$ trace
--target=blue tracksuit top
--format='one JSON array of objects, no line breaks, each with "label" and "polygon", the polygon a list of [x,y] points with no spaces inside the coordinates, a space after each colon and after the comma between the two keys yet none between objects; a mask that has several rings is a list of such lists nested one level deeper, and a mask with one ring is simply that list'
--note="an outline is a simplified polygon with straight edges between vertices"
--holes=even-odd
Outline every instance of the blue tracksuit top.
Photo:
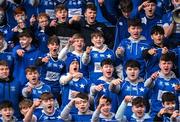
[{"label": "blue tracksuit top", "polygon": [[[124,100],[125,96],[129,95],[134,96],[143,96],[144,98],[148,98],[149,89],[148,91],[148,89],[144,87],[144,83],[143,79],[138,79],[138,83],[132,83],[131,80],[130,82],[128,78],[125,78],[124,82],[120,85],[120,91],[118,95],[119,97],[119,103],[120,103]],[[132,104],[128,104],[124,114],[127,118],[131,117],[131,116],[133,113],[131,109],[132,108]]]},{"label": "blue tracksuit top", "polygon": [[31,50],[25,51],[25,52],[23,57],[20,57],[18,56],[16,51],[19,49],[22,49],[20,45],[18,45],[14,47],[13,50],[13,55],[15,62],[14,71],[13,75],[14,74],[15,79],[16,79],[21,82],[22,85],[24,85],[27,81],[25,74],[25,70],[28,66],[33,65],[34,65],[36,59],[41,56],[41,52],[38,50],[32,45],[30,49]]},{"label": "blue tracksuit top", "polygon": [[[90,80],[86,79],[83,77],[79,79],[72,79],[72,80],[67,83],[69,84],[62,85],[62,101],[61,110],[65,109],[64,108],[69,102],[72,98],[71,96],[71,92],[75,91],[77,92],[88,93],[90,92],[90,88],[91,84]],[[77,113],[78,112],[74,109],[73,108],[71,112],[73,113]]]},{"label": "blue tracksuit top", "polygon": [[92,49],[90,53],[90,61],[88,65],[89,77],[92,82],[95,82],[98,78],[102,76],[102,71],[100,69],[100,64],[102,60],[109,58],[112,59],[116,64],[115,59],[115,55],[113,51],[110,49],[106,47],[108,46],[104,46],[102,50],[99,50],[95,48]]},{"label": "blue tracksuit top", "polygon": [[5,81],[0,79],[0,101],[7,100],[11,101],[12,102],[15,114],[15,115],[18,119],[20,116],[19,106],[18,105],[20,101],[21,92],[22,88],[20,82],[12,78],[10,78],[9,81]]},{"label": "blue tracksuit top", "polygon": [[113,105],[111,109],[111,112],[117,113],[116,112],[118,108],[118,104],[119,106],[118,102],[118,98],[117,94],[114,93],[109,90],[109,84],[111,83],[104,81],[103,77],[100,77],[95,83],[95,85],[98,85],[103,84],[103,88],[104,87],[102,91],[96,93],[94,97],[95,97],[94,104],[95,102],[95,107],[97,107],[98,99],[103,95],[104,95],[112,100],[111,104]]},{"label": "blue tracksuit top", "polygon": [[[130,37],[122,40],[121,45],[120,43],[120,48],[121,46],[124,50],[124,54],[122,58],[123,58],[123,65],[127,64],[126,63],[126,61],[131,60],[137,60],[140,64],[141,65],[140,70],[140,77],[142,77],[142,79],[145,75],[146,62],[145,61],[142,54],[143,50],[147,49],[148,47],[149,49],[149,46],[146,41],[146,39],[142,36],[137,40],[135,41],[134,39]],[[125,72],[125,69],[124,70]]]},{"label": "blue tracksuit top", "polygon": [[151,113],[150,113],[153,118],[158,112],[159,112],[162,107],[162,99],[161,97],[164,92],[171,92],[175,93],[175,88],[174,90],[175,85],[180,84],[180,81],[175,77],[174,73],[171,72],[171,73],[169,77],[165,77],[162,73],[160,73],[158,78],[157,79],[153,81],[153,86],[151,90]]}]

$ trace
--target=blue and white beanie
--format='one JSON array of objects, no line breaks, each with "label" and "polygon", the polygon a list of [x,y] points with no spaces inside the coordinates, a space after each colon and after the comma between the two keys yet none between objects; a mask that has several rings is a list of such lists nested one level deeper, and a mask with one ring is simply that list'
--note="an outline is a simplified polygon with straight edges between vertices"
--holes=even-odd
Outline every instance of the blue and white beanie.
[{"label": "blue and white beanie", "polygon": [[67,57],[66,62],[66,71],[69,72],[69,68],[71,63],[74,61],[78,61],[79,64],[79,62],[78,58],[74,56],[69,56],[71,57]]}]

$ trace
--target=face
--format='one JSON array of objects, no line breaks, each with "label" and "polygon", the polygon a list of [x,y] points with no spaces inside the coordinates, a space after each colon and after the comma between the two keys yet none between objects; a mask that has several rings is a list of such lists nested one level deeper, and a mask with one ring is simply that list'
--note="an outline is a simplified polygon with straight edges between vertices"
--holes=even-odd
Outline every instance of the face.
[{"label": "face", "polygon": [[62,22],[66,22],[67,18],[67,13],[68,15],[67,10],[63,9],[65,10],[60,10],[56,12],[56,17],[58,20],[58,21]]},{"label": "face", "polygon": [[104,38],[101,36],[95,36],[92,38],[92,42],[94,46],[95,47],[99,49],[102,49],[103,48]]},{"label": "face", "polygon": [[85,13],[86,20],[88,23],[89,24],[93,24],[95,22],[96,16],[96,11],[89,9],[87,9]]},{"label": "face", "polygon": [[144,8],[144,9],[146,16],[152,18],[150,17],[154,17],[155,10],[156,8],[156,4],[152,2],[151,3],[149,2]]},{"label": "face", "polygon": [[133,39],[139,39],[141,35],[142,29],[141,27],[137,26],[130,26],[128,29],[128,31]]},{"label": "face", "polygon": [[1,111],[2,116],[5,121],[10,121],[11,120],[14,113],[14,112],[12,108],[3,108]]},{"label": "face", "polygon": [[78,38],[74,39],[74,41],[73,46],[75,50],[76,51],[82,51],[85,44],[84,43],[84,39],[82,38]]},{"label": "face", "polygon": [[70,64],[69,71],[71,73],[75,73],[79,71],[79,62],[78,61],[74,61]]},{"label": "face", "polygon": [[0,65],[0,79],[4,79],[8,78],[9,74],[9,70],[8,66],[6,66]]},{"label": "face", "polygon": [[129,18],[131,13],[132,12],[126,12],[122,11],[122,13],[125,18]]},{"label": "face", "polygon": [[88,111],[89,107],[89,104],[87,100],[83,99],[80,100],[75,102],[75,105],[78,110],[80,113],[84,113]]},{"label": "face", "polygon": [[33,38],[29,37],[23,36],[24,37],[20,37],[19,40],[21,47],[21,48],[25,49],[29,47],[31,43],[32,39]]},{"label": "face", "polygon": [[111,104],[108,102],[107,102],[103,104],[100,110],[102,115],[107,116],[109,116],[111,108]]},{"label": "face", "polygon": [[25,24],[24,20],[20,19],[16,22],[18,22],[18,27],[22,29],[25,28]]},{"label": "face", "polygon": [[43,109],[46,113],[51,114],[54,112],[54,99],[52,98],[48,100],[42,100],[42,103]]},{"label": "face", "polygon": [[25,21],[26,17],[25,13],[23,12],[20,14],[16,14],[15,17],[16,22],[17,21],[21,19],[24,21]]},{"label": "face", "polygon": [[133,67],[135,68],[129,67],[127,67],[126,72],[127,76],[129,79],[130,80],[134,82],[135,81],[138,79],[140,70],[139,69],[138,67]]},{"label": "face", "polygon": [[30,108],[28,107],[22,107],[20,111],[22,115],[24,115],[25,116],[27,112],[28,112]]},{"label": "face", "polygon": [[166,112],[172,114],[174,112],[175,108],[175,101],[165,101],[163,105],[163,107],[168,111]]},{"label": "face", "polygon": [[157,45],[161,45],[163,43],[164,35],[156,32],[157,33],[155,33],[150,37],[155,41],[153,42]]},{"label": "face", "polygon": [[165,101],[163,105],[164,108],[166,109],[167,113],[172,114],[174,112],[175,108],[175,101]]},{"label": "face", "polygon": [[136,117],[141,118],[144,116],[145,110],[145,106],[134,105],[133,107],[132,105],[132,110],[134,114],[135,112]]},{"label": "face", "polygon": [[34,71],[32,72],[27,72],[26,76],[29,82],[33,85],[37,85],[39,82],[39,75],[38,71]]},{"label": "face", "polygon": [[165,76],[170,74],[170,73],[172,69],[173,65],[172,61],[160,61],[159,66],[161,70],[161,71]]},{"label": "face", "polygon": [[47,26],[49,22],[48,23],[48,18],[46,17],[40,17],[38,20],[39,23],[38,23],[41,28],[43,28]]},{"label": "face", "polygon": [[59,45],[58,44],[54,42],[55,43],[52,43],[48,44],[48,48],[50,52],[51,55],[53,56],[57,56],[57,55],[59,51]]},{"label": "face", "polygon": [[180,0],[172,0],[172,4],[173,4],[175,8],[179,6],[180,4]]},{"label": "face", "polygon": [[111,65],[105,64],[101,69],[102,73],[103,71],[103,76],[105,76],[107,78],[111,78],[114,70],[114,67]]}]

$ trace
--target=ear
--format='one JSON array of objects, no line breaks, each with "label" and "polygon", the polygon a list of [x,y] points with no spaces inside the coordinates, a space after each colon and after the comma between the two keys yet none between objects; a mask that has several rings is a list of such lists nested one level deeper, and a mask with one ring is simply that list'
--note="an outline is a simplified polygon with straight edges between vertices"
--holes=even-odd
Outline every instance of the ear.
[{"label": "ear", "polygon": [[161,69],[160,65],[160,61],[159,60],[159,64],[158,64],[160,69]]},{"label": "ear", "polygon": [[100,67],[100,70],[103,71],[103,67]]},{"label": "ear", "polygon": [[135,110],[134,112],[134,107],[132,105],[132,111],[134,114]]},{"label": "ear", "polygon": [[86,12],[88,11],[85,11],[84,16],[87,17],[87,13]]},{"label": "ear", "polygon": [[128,27],[128,31],[130,34],[130,27]]},{"label": "ear", "polygon": [[162,102],[162,106],[165,107],[163,103]]},{"label": "ear", "polygon": [[32,40],[32,37],[29,37],[29,41],[31,44]]},{"label": "ear", "polygon": [[151,38],[153,41],[153,36],[151,34]]}]

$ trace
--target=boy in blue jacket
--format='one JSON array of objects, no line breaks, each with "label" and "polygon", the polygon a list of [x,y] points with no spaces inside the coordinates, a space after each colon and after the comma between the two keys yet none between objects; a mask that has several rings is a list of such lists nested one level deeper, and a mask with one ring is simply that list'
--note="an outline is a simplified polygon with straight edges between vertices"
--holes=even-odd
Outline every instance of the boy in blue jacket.
[{"label": "boy in blue jacket", "polygon": [[[140,68],[140,64],[137,61],[133,60],[129,60],[126,64],[126,69],[127,77],[123,80],[118,81],[116,80],[111,82],[110,86],[110,90],[116,93],[117,93],[119,100],[120,103],[124,100],[125,96],[129,95],[132,96],[136,97],[137,96],[142,96],[148,99],[148,95],[149,91],[148,89],[144,87],[144,81],[143,79],[139,77]],[[124,111],[126,118],[131,117],[131,116],[133,113],[131,107],[132,109],[132,104],[127,104],[127,107],[125,113]]]},{"label": "boy in blue jacket", "polygon": [[[66,66],[68,72],[66,74],[62,75],[59,81],[62,87],[61,86],[62,92],[62,104],[61,109],[65,109],[64,108],[79,92],[86,93],[88,94],[90,90],[91,83],[89,79],[84,78],[82,73],[80,73],[79,68],[80,64],[77,57],[68,57],[67,60],[66,64],[67,68]],[[77,113],[77,111],[74,107],[70,113]]]},{"label": "boy in blue jacket", "polygon": [[132,19],[128,21],[128,32],[130,33],[130,37],[122,40],[119,46],[116,51],[117,58],[118,57],[119,57],[123,59],[123,64],[127,64],[125,63],[129,60],[137,60],[140,64],[140,77],[144,78],[145,74],[146,63],[142,55],[142,51],[148,48],[149,46],[146,41],[146,39],[145,37],[141,35],[142,29],[141,25],[141,21],[138,19]]},{"label": "boy in blue jacket", "polygon": [[179,84],[180,84],[180,82],[176,77],[173,71],[172,72],[174,57],[174,55],[169,53],[166,53],[161,56],[159,64],[160,70],[152,74],[151,77],[146,80],[144,85],[152,90],[151,91],[151,107],[151,116],[153,117],[159,112],[162,107],[161,100],[162,102],[162,94],[165,92],[171,92],[175,93],[175,86]]},{"label": "boy in blue jacket", "polygon": [[151,32],[151,37],[153,41],[153,43],[149,48],[144,50],[143,52],[143,56],[147,63],[146,74],[147,79],[149,77],[155,72],[159,70],[159,64],[158,66],[159,60],[162,54],[165,54],[169,52],[170,50],[168,49],[168,45],[166,43],[164,36],[164,29],[160,26],[153,26]]},{"label": "boy in blue jacket", "polygon": [[165,92],[164,94],[163,92],[162,99],[162,103],[163,107],[157,114],[154,119],[155,122],[169,122],[173,121],[177,122],[176,121],[178,122],[180,119],[178,116],[180,116],[180,114],[178,110],[175,110],[175,106],[176,104],[175,100],[176,98],[174,94],[170,92]]},{"label": "boy in blue jacket", "polygon": [[7,62],[2,60],[1,62],[0,60],[0,101],[7,100],[11,101],[14,109],[15,115],[18,119],[20,116],[19,110],[18,106],[21,94],[21,85],[19,81],[15,80],[14,79],[11,75],[10,77],[10,70],[8,66]]},{"label": "boy in blue jacket", "polygon": [[34,101],[40,98],[41,94],[45,92],[51,92],[51,90],[50,86],[49,86],[41,81],[39,79],[40,73],[39,75],[38,69],[34,66],[30,66],[26,68],[26,77],[28,81],[28,82],[22,90],[22,93],[24,97],[32,99]]},{"label": "boy in blue jacket", "polygon": [[34,64],[36,59],[41,55],[40,51],[37,50],[35,46],[31,44],[33,39],[31,33],[26,30],[24,31],[23,32],[19,34],[19,41],[20,45],[15,46],[13,49],[13,56],[15,61],[14,74],[15,79],[19,80],[20,81],[23,86],[27,81],[25,74],[25,69],[29,66]]}]

